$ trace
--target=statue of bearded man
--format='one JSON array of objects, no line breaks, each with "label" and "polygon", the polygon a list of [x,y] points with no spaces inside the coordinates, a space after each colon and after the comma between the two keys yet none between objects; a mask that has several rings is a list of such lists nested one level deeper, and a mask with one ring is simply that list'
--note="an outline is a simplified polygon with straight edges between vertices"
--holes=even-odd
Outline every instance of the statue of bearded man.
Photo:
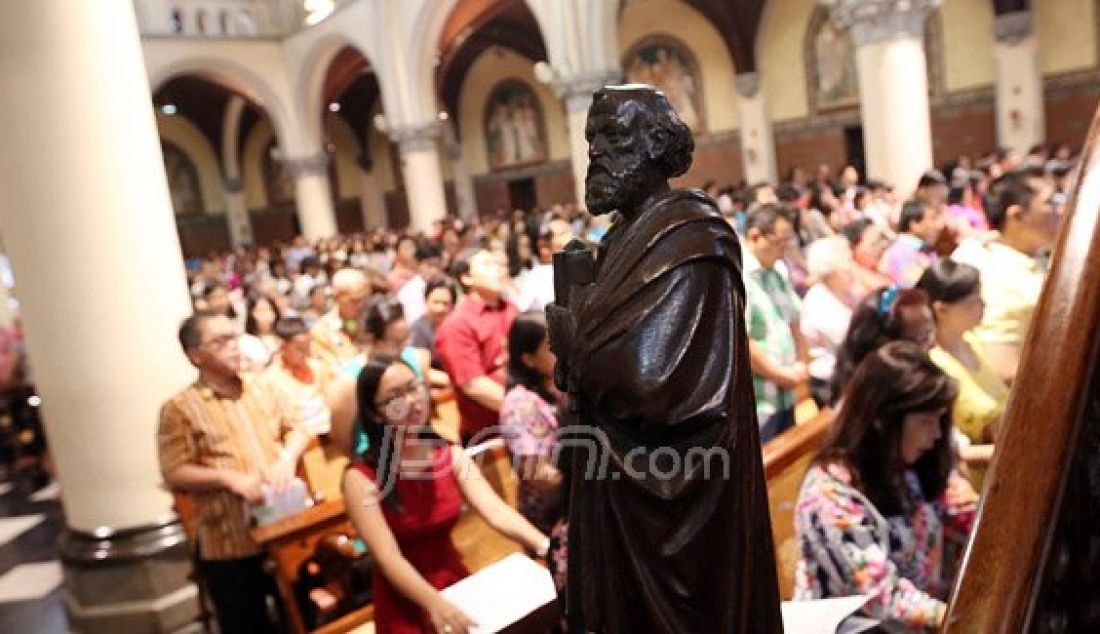
[{"label": "statue of bearded man", "polygon": [[[605,87],[595,94],[586,125],[590,159],[586,182],[586,204],[593,214],[619,213],[582,282],[564,290],[550,310],[552,339],[559,358],[558,380],[571,395],[565,419],[573,437],[569,489],[569,548],[567,610],[571,631],[618,633],[651,632],[777,632],[782,630],[771,531],[745,332],[745,301],[738,239],[710,199],[698,190],[671,189],[668,180],[687,171],[694,146],[691,134],[663,94],[648,86]],[[586,436],[598,455],[577,449],[577,436]],[[591,469],[594,456],[602,469]]]}]

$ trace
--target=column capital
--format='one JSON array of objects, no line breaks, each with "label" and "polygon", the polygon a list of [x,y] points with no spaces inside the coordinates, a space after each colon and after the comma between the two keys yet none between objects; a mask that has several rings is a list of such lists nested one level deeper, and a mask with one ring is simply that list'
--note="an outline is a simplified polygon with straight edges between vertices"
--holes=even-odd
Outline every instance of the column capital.
[{"label": "column capital", "polygon": [[834,0],[831,4],[831,17],[839,27],[849,30],[856,45],[870,44],[902,38],[923,38],[924,23],[927,16],[941,5],[944,0]]},{"label": "column capital", "polygon": [[558,79],[551,83],[551,87],[557,97],[564,100],[568,111],[573,112],[588,109],[593,93],[603,87],[620,83],[622,79],[622,72],[618,69],[608,69],[606,70],[576,74]]},{"label": "column capital", "polygon": [[239,193],[243,191],[243,182],[241,178],[237,177],[231,178],[228,177],[224,179],[224,188],[227,193],[234,194]]},{"label": "column capital", "polygon": [[413,152],[437,148],[437,143],[443,135],[443,126],[438,120],[426,123],[397,126],[390,130],[389,135],[393,142],[397,143],[401,152]]},{"label": "column capital", "polygon": [[995,38],[998,43],[1016,43],[1030,36],[1033,32],[1034,21],[1032,11],[1024,10],[996,15],[994,19],[994,30]]},{"label": "column capital", "polygon": [[307,176],[328,175],[329,156],[323,153],[319,153],[313,155],[301,157],[288,157],[281,160],[281,164],[291,177],[296,180]]},{"label": "column capital", "polygon": [[738,94],[743,97],[748,98],[755,96],[760,88],[761,79],[758,72],[747,72],[737,74],[735,78],[735,84]]}]

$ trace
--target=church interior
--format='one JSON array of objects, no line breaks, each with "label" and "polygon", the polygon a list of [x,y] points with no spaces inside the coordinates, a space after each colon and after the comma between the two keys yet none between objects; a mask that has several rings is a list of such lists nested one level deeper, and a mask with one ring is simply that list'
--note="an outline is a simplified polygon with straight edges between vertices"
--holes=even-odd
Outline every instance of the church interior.
[{"label": "church interior", "polygon": [[[0,472],[0,632],[235,632],[726,631],[735,612],[746,631],[1100,631],[1100,341],[1099,0],[39,0],[0,3]],[[561,343],[593,323],[583,283],[597,290],[649,213],[674,197],[695,203],[708,224],[705,255],[676,258],[680,272],[728,257],[733,273],[711,346],[687,345],[692,324],[636,321],[637,360],[603,390],[580,375],[603,352],[591,341]],[[766,554],[763,613],[740,579],[717,614],[702,586],[746,571],[705,571],[693,515],[671,501],[701,486],[674,415],[718,374],[735,376],[721,426],[754,450],[748,468],[766,490],[727,479],[723,495],[747,495],[739,526],[765,526],[744,551]],[[566,573],[587,569],[585,529],[633,520],[599,511],[569,430],[590,422],[612,463],[605,505],[643,490],[658,522],[633,518],[664,569],[617,568],[634,615],[576,607],[601,582]],[[699,368],[700,376],[630,380],[669,356]],[[646,475],[617,460],[619,433],[650,451]],[[686,132],[690,164],[673,170],[663,158],[669,130]],[[600,123],[594,102],[643,95]],[[675,288],[636,310],[659,312],[678,301]],[[623,195],[603,214],[594,184]],[[575,281],[580,244],[597,262]],[[669,458],[690,467],[662,485]],[[709,301],[681,318],[713,319]]]}]

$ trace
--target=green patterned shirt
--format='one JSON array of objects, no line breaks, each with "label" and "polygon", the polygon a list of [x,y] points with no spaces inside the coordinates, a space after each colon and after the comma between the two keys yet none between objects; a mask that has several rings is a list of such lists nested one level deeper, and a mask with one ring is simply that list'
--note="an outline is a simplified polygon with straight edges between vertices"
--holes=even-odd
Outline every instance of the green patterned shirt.
[{"label": "green patterned shirt", "polygon": [[[801,301],[792,286],[786,266],[781,259],[770,269],[765,269],[746,246],[743,252],[746,295],[746,325],[749,338],[759,346],[777,363],[785,367],[793,365],[798,361],[797,351],[791,324],[800,318]],[[795,399],[793,390],[784,389],[754,372],[753,377],[758,423],[763,425],[769,417],[778,412],[794,407]]]}]

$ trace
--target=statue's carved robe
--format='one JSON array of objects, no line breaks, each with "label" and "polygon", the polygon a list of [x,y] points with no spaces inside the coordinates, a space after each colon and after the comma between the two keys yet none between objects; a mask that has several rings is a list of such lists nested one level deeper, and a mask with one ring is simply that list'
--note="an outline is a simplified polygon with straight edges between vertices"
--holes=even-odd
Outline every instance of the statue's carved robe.
[{"label": "statue's carved robe", "polygon": [[591,451],[572,451],[568,599],[572,629],[608,633],[662,632],[693,633],[782,631],[778,591],[744,320],[745,293],[741,279],[741,255],[737,237],[706,196],[692,190],[671,190],[651,198],[633,222],[621,221],[609,232],[599,252],[595,282],[575,309],[576,331],[567,366],[577,389],[577,423],[598,428],[606,441],[600,444],[609,468],[602,478],[586,478]]}]

